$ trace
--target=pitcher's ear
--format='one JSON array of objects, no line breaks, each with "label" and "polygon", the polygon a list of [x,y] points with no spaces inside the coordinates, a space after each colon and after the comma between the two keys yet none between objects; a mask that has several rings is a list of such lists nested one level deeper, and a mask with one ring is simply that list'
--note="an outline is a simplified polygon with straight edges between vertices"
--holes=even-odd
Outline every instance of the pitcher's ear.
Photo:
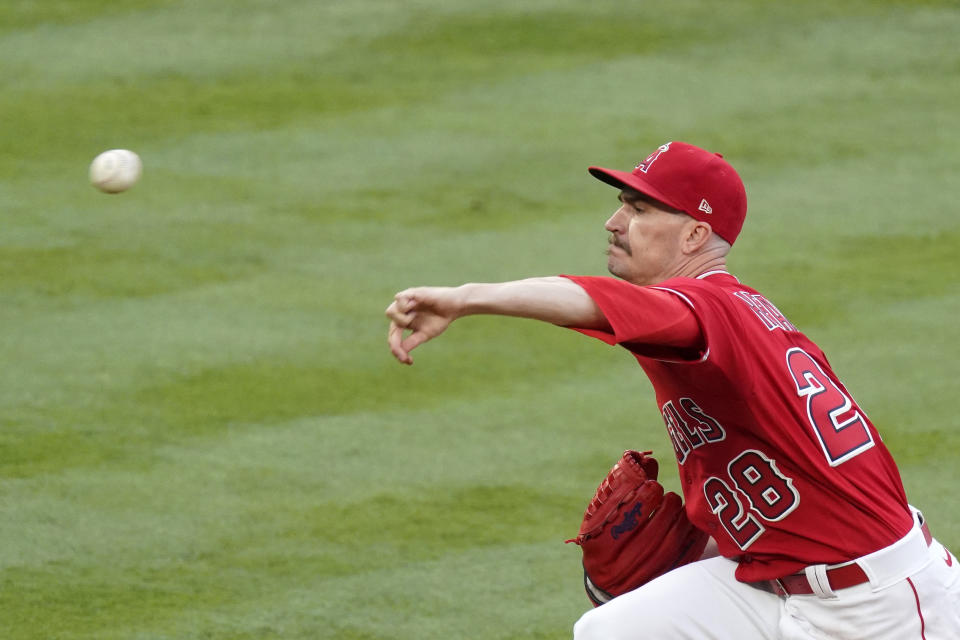
[{"label": "pitcher's ear", "polygon": [[705,247],[714,235],[712,228],[708,223],[697,220],[690,220],[685,229],[682,238],[684,252],[690,254],[695,253]]}]

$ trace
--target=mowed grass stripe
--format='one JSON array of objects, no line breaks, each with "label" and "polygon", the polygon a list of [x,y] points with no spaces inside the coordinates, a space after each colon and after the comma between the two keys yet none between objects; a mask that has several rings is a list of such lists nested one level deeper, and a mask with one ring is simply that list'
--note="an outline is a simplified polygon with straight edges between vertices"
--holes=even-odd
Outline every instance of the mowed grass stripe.
[{"label": "mowed grass stripe", "polygon": [[[152,603],[154,617],[203,620],[203,609],[237,608],[269,614],[274,592],[265,593],[259,576],[269,574],[275,589],[305,590],[298,596],[323,609],[362,575],[379,592],[389,595],[378,577],[385,571],[405,573],[424,562],[457,562],[456,556],[474,547],[491,547],[498,555],[527,540],[555,549],[578,526],[580,509],[593,480],[609,463],[611,444],[587,441],[581,427],[566,432],[559,414],[593,414],[563,389],[556,409],[546,412],[536,407],[551,406],[546,393],[525,413],[504,402],[475,407],[483,432],[457,433],[453,428],[468,412],[459,404],[447,412],[393,413],[390,418],[341,418],[330,424],[307,421],[273,430],[233,431],[223,438],[188,447],[168,446],[149,453],[161,462],[136,472],[68,472],[58,479],[6,482],[3,488],[21,504],[37,505],[12,514],[19,524],[20,543],[6,550],[5,574],[22,615],[49,614],[82,628],[111,620],[120,629],[131,596]],[[32,605],[31,585],[51,578],[57,573],[59,589]],[[443,582],[420,587],[423,598],[443,597]],[[537,469],[540,486],[523,484],[530,470]],[[515,425],[539,413],[540,420],[519,431]],[[442,455],[433,456],[427,444],[443,444]],[[549,437],[557,450],[546,450],[539,442]],[[237,605],[237,601],[263,601],[258,607]],[[574,471],[557,476],[558,462]],[[72,532],[66,545],[61,533],[65,526]],[[214,585],[203,580],[207,574],[220,577]],[[575,566],[578,557],[572,548],[567,559]]]},{"label": "mowed grass stripe", "polygon": [[[566,361],[600,347],[575,336],[562,335],[559,330],[538,336],[535,325],[522,324],[502,327],[480,322],[458,329],[463,344],[455,349],[422,353],[425,360],[432,357],[435,363],[400,373],[383,352],[382,339],[360,343],[365,359],[380,353],[378,364],[352,363],[348,357],[325,363],[324,355],[329,346],[304,351],[303,345],[292,344],[284,355],[255,355],[241,345],[229,345],[232,361],[217,353],[208,358],[222,360],[220,365],[181,362],[166,370],[151,361],[152,350],[144,351],[124,368],[136,375],[133,388],[121,369],[114,372],[97,363],[104,356],[94,353],[74,366],[88,368],[90,377],[80,377],[53,399],[44,398],[41,390],[46,380],[62,375],[57,368],[36,375],[34,401],[18,406],[15,419],[8,417],[2,439],[6,453],[3,466],[5,474],[17,476],[51,472],[75,465],[141,465],[141,453],[158,444],[229,430],[235,424],[274,423],[298,417],[374,411],[400,406],[430,407],[445,399],[505,395],[572,375]],[[598,358],[587,368],[597,370],[603,358]],[[532,342],[536,345],[527,353],[521,347]],[[529,383],[515,380],[526,373]],[[453,376],[449,367],[460,369]],[[194,372],[180,372],[186,366]]]},{"label": "mowed grass stripe", "polygon": [[[139,527],[122,527],[124,522],[106,510],[98,514],[118,523],[118,528],[101,532],[107,541],[119,533],[125,538],[142,537],[156,544],[130,556],[123,547],[79,562],[52,562],[36,568],[8,567],[4,570],[2,605],[17,612],[16,623],[33,622],[41,633],[45,625],[41,617],[57,626],[65,624],[87,630],[112,626],[123,628],[133,605],[139,602],[150,604],[153,618],[175,618],[209,608],[232,607],[245,600],[250,608],[263,607],[265,575],[278,590],[298,590],[311,585],[310,602],[321,603],[338,592],[339,582],[358,582],[349,576],[363,575],[375,587],[379,572],[405,569],[427,562],[451,562],[457,554],[484,547],[508,555],[512,547],[525,543],[562,548],[562,535],[544,535],[544,531],[558,531],[569,524],[570,497],[556,497],[522,487],[483,487],[465,491],[421,491],[416,498],[390,496],[334,509],[324,503],[290,513],[281,506],[264,505],[258,513],[231,514],[219,523],[203,522],[203,532],[220,531],[220,539],[192,540],[189,547],[171,550],[162,535],[184,537],[183,531],[144,514]],[[568,565],[576,567],[578,550],[569,548]],[[437,587],[422,589],[423,595],[436,596]],[[58,586],[54,591],[45,586],[54,581]],[[575,572],[567,572],[572,583],[576,580]],[[195,526],[187,535],[200,533]]]},{"label": "mowed grass stripe", "polygon": [[[27,86],[2,104],[4,111],[33,131],[33,140],[46,136],[61,149],[79,149],[105,143],[103,132],[142,143],[184,134],[195,129],[259,128],[326,112],[348,110],[433,97],[438,85],[463,86],[479,80],[477,74],[492,78],[568,63],[581,51],[566,53],[574,36],[600,36],[600,25],[609,25],[609,19],[595,13],[572,12],[566,16],[547,11],[541,20],[551,28],[545,37],[531,41],[528,27],[539,20],[527,15],[479,18],[491,27],[508,28],[504,37],[477,51],[476,33],[497,36],[498,31],[477,31],[476,19],[444,26],[443,20],[425,25],[427,40],[406,22],[411,16],[401,11],[378,12],[378,21],[371,22],[364,11],[340,12],[298,2],[278,17],[264,11],[261,21],[239,11],[230,16],[214,5],[205,19],[177,8],[142,19],[134,16],[108,23],[92,23],[84,33],[30,33],[31,52],[45,36],[49,41],[46,50],[53,59],[71,58],[73,64],[67,77],[50,76],[62,67],[24,55],[24,39],[8,35],[0,45],[0,54],[6,49],[14,77]],[[4,145],[12,173],[15,161],[33,157],[44,145],[25,145],[8,133]],[[378,44],[363,37],[372,24],[408,28]],[[298,24],[303,33],[262,37],[278,25]],[[215,20],[221,25],[216,39],[211,40],[195,25]],[[526,55],[558,37],[563,38],[537,58]],[[95,98],[98,109],[78,110],[71,106]],[[439,45],[464,57],[432,55]],[[49,105],[42,120],[32,105],[42,102]],[[37,81],[46,78],[54,82],[46,87]],[[583,24],[596,25],[585,35]],[[171,34],[184,41],[170,44]],[[73,159],[61,155],[64,166]]]},{"label": "mowed grass stripe", "polygon": [[[317,538],[318,543],[350,544],[353,535],[361,539],[389,535],[390,528],[369,527],[366,533],[349,531],[350,509],[360,518],[367,517],[361,505],[393,500],[398,495],[412,506],[406,513],[429,513],[432,502],[447,504],[437,491],[463,495],[490,490],[493,499],[515,490],[526,493],[523,503],[540,494],[572,495],[577,504],[593,493],[593,478],[606,472],[610,459],[643,431],[666,440],[658,423],[642,421],[633,408],[611,404],[598,418],[595,405],[610,385],[605,379],[587,386],[571,382],[531,393],[529,405],[491,398],[467,405],[460,403],[418,411],[394,411],[302,420],[266,426],[240,425],[212,437],[186,439],[142,449],[139,468],[62,469],[59,474],[3,481],[4,494],[11,499],[10,521],[24,534],[5,548],[4,567],[59,561],[92,562],[106,557],[129,558],[152,548],[159,556],[196,552],[245,521],[252,529],[327,522],[328,533]],[[599,421],[610,435],[607,441],[592,437],[592,426]],[[579,521],[579,506],[565,516],[573,528]],[[64,545],[63,528],[71,530],[70,544]],[[418,526],[428,527],[433,518],[422,517]],[[471,418],[473,428],[455,428]],[[276,508],[277,518],[263,517]],[[629,389],[635,382],[625,381],[622,386]],[[397,546],[410,543],[398,537]],[[665,468],[665,478],[676,474]],[[449,525],[435,524],[437,532]]]},{"label": "mowed grass stripe", "polygon": [[[595,10],[544,11],[538,14],[483,14],[460,16],[424,13],[426,19],[409,25],[409,14],[380,11],[376,25],[393,25],[396,30],[376,38],[362,12],[328,12],[307,3],[296,3],[270,19],[254,20],[240,12],[230,18],[214,6],[208,10],[223,24],[217,41],[198,40],[203,32],[192,26],[204,21],[179,7],[146,20],[127,18],[117,24],[93,24],[89,29],[90,44],[75,51],[61,51],[61,43],[76,43],[78,34],[49,34],[49,56],[72,59],[70,78],[74,83],[86,63],[93,81],[75,85],[51,77],[53,93],[43,90],[32,97],[29,90],[19,89],[17,99],[3,106],[15,120],[33,124],[33,137],[50,135],[60,149],[77,149],[96,145],[103,131],[142,142],[182,135],[196,129],[262,128],[319,114],[435,99],[437,85],[446,90],[605,58],[643,55],[659,51],[683,54],[685,44],[704,51],[719,39],[756,41],[757,28],[730,33],[738,23],[692,29],[670,12],[652,13],[646,10],[635,21],[645,32],[602,46],[613,23],[611,17]],[[790,20],[807,21],[813,30],[824,18],[820,12],[772,13],[766,17],[775,26]],[[60,66],[31,57],[21,60],[23,78],[42,78]],[[277,25],[292,19],[313,37],[262,37]],[[7,153],[22,160],[46,146],[21,144],[18,138],[10,135]],[[49,106],[43,123],[32,106],[40,101],[63,107],[59,117],[50,120]],[[165,51],[150,41],[174,35],[186,41]],[[7,37],[11,64],[27,49],[22,42]],[[99,109],[78,111],[70,106],[83,102],[86,96],[94,97]],[[332,43],[350,42],[350,38],[360,38],[356,43],[326,51]],[[115,31],[123,36],[104,44],[104,33]],[[136,24],[151,31],[137,36]],[[157,25],[165,19],[172,21],[165,30]],[[145,69],[136,68],[137,60],[152,66]],[[109,80],[97,82],[107,68]],[[32,43],[44,34],[30,33]],[[111,51],[118,41],[125,49]],[[65,167],[73,159],[61,156]],[[442,46],[448,55],[435,55]],[[859,10],[877,12],[866,5]],[[236,47],[238,38],[247,46]]]},{"label": "mowed grass stripe", "polygon": [[[105,640],[134,638],[169,639],[224,637],[233,639],[280,638],[354,640],[388,639],[399,637],[460,637],[467,619],[490,638],[553,638],[568,634],[568,609],[582,606],[579,589],[574,600],[542,589],[543,584],[557,585],[580,581],[578,576],[571,580],[570,571],[556,571],[579,550],[567,548],[559,541],[549,545],[516,543],[470,550],[438,561],[408,563],[404,568],[362,572],[330,579],[305,574],[281,588],[270,588],[256,580],[267,567],[248,572],[222,573],[221,593],[205,593],[188,599],[182,591],[190,576],[177,576],[173,583],[165,583],[162,577],[152,577],[148,583],[128,583],[121,593],[114,592],[111,584],[85,585],[79,593],[64,592],[65,607],[57,610],[59,623],[38,613],[32,618],[15,621],[32,623],[35,635],[12,635],[7,637],[54,637],[66,639],[95,637]],[[154,604],[150,619],[130,617],[130,608],[142,606],[144,599]],[[508,576],[492,568],[506,562],[522,570]],[[70,596],[82,595],[96,609],[65,601]],[[248,593],[226,593],[234,585],[244,585]],[[505,600],[516,605],[497,612]],[[452,584],[447,577],[452,574],[460,578]],[[60,630],[69,623],[69,631]]]}]

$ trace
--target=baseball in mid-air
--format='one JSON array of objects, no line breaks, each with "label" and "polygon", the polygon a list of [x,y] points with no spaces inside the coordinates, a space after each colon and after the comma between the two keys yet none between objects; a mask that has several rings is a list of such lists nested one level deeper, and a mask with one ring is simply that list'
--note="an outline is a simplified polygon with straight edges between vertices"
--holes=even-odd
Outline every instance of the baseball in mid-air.
[{"label": "baseball in mid-air", "polygon": [[117,193],[125,191],[136,184],[142,173],[142,162],[140,158],[135,152],[124,149],[113,149],[104,152],[95,157],[90,166],[89,171],[90,182],[97,188],[106,193]]}]

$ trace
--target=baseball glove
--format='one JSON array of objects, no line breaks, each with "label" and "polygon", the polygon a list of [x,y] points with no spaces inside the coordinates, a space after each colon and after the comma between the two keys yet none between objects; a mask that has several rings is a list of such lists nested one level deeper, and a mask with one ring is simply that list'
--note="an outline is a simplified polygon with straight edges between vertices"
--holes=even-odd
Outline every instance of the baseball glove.
[{"label": "baseball glove", "polygon": [[709,536],[694,527],[687,518],[680,496],[673,492],[665,493],[661,484],[657,482],[658,464],[649,451],[642,453],[628,449],[601,483],[587,508],[577,537],[568,541],[580,546],[583,554],[584,582],[587,594],[594,606],[600,606],[615,597],[632,590],[675,568],[696,560],[702,555]]}]

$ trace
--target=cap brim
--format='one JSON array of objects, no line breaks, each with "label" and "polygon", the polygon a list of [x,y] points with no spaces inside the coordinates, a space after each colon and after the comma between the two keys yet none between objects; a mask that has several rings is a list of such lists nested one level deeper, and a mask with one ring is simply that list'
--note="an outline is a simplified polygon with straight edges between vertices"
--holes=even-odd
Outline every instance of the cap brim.
[{"label": "cap brim", "polygon": [[679,203],[674,202],[640,176],[632,173],[592,166],[587,170],[596,178],[610,185],[620,189],[629,188],[639,192],[674,209],[683,210]]}]

